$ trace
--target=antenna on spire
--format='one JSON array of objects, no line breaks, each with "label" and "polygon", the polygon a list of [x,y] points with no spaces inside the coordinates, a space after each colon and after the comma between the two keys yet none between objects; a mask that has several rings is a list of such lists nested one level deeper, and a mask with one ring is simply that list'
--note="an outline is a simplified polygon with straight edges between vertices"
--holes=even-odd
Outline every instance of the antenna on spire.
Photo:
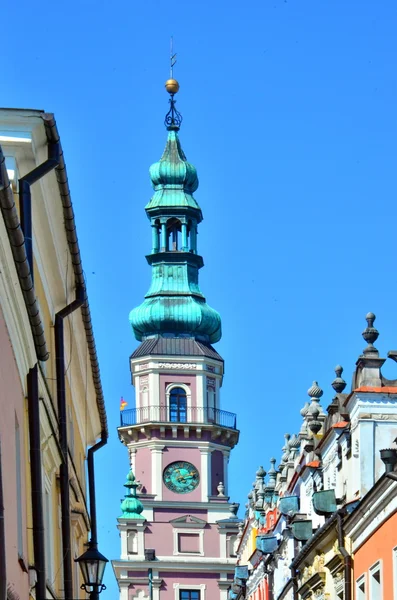
[{"label": "antenna on spire", "polygon": [[174,53],[173,48],[173,36],[171,36],[170,41],[170,78],[173,79],[173,68],[176,62],[176,53]]}]

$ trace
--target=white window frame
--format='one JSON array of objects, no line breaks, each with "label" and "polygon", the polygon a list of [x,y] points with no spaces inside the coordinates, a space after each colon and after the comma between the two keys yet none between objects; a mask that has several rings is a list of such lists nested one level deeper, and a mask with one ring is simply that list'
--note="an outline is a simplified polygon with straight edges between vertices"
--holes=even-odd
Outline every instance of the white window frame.
[{"label": "white window frame", "polygon": [[[204,529],[174,528],[173,531],[173,537],[174,547],[173,556],[204,556]],[[198,534],[199,544],[199,552],[179,552],[179,533],[188,534]],[[184,589],[197,589],[188,587]]]},{"label": "white window frame", "polygon": [[193,590],[200,590],[200,600],[205,600],[205,598],[206,584],[203,584],[199,585],[174,583],[174,600],[180,600],[180,591],[184,591],[184,590],[188,591]]},{"label": "white window frame", "polygon": [[[364,574],[359,577],[355,582],[355,596],[357,600],[363,600],[367,598],[368,585],[367,576],[365,572]],[[359,594],[360,590],[359,591],[359,586],[363,584],[364,582],[364,599],[359,598]]]},{"label": "white window frame", "polygon": [[174,382],[169,384],[166,388],[165,393],[166,400],[165,400],[168,413],[167,418],[169,421],[170,417],[170,396],[173,388],[180,388],[184,390],[186,395],[186,407],[187,423],[191,422],[195,420],[199,421],[201,419],[192,419],[192,410],[191,391],[190,386],[183,383]]},{"label": "white window frame", "polygon": [[369,597],[372,600],[373,596],[372,584],[372,580],[375,573],[378,572],[380,573],[380,597],[382,600],[383,596],[383,565],[381,560],[379,560],[370,567],[369,572],[369,586],[368,584]]}]

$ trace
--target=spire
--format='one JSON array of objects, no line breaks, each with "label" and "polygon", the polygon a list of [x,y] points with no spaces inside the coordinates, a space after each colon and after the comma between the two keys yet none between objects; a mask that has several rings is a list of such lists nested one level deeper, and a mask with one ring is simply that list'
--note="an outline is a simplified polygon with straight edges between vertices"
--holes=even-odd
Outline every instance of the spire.
[{"label": "spire", "polygon": [[[165,335],[169,337],[191,337],[206,343],[216,343],[221,337],[221,320],[217,311],[209,307],[199,287],[198,276],[199,269],[203,266],[203,260],[197,251],[197,226],[202,220],[202,212],[193,195],[199,185],[196,168],[187,161],[177,133],[183,119],[175,107],[175,95],[179,89],[179,83],[173,78],[166,81],[165,87],[170,96],[170,109],[166,116],[165,122],[168,132],[166,146],[161,159],[150,167],[150,173],[154,194],[145,208],[152,230],[152,251],[146,258],[152,269],[152,283],[143,303],[130,312],[130,321],[136,338],[141,341],[151,337]],[[175,55],[171,55],[171,66],[175,61]]]},{"label": "spire", "polygon": [[123,486],[127,488],[127,491],[125,497],[121,503],[122,514],[121,518],[125,518],[134,519],[145,520],[141,515],[144,508],[141,501],[137,496],[137,488],[139,485],[136,481],[134,474],[131,469],[127,476],[126,482]]}]

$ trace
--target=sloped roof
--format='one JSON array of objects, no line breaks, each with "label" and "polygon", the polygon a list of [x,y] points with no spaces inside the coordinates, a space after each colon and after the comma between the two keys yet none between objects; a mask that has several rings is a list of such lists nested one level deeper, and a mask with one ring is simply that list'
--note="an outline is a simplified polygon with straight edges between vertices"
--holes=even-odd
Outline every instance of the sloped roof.
[{"label": "sloped roof", "polygon": [[144,340],[132,354],[131,359],[149,355],[166,356],[181,356],[185,357],[192,356],[202,356],[219,360],[223,362],[223,359],[211,345],[197,340],[194,338],[178,338],[157,337]]}]

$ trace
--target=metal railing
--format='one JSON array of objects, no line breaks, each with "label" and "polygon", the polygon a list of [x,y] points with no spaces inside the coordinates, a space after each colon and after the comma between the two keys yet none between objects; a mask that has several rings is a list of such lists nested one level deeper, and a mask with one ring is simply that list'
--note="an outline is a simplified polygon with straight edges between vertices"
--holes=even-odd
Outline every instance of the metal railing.
[{"label": "metal railing", "polygon": [[171,407],[167,405],[161,406],[154,406],[135,408],[121,411],[120,416],[120,426],[125,426],[151,422],[158,423],[179,423],[195,424],[199,423],[210,424],[214,424],[231,429],[237,429],[236,420],[236,414],[215,408],[189,407],[176,411]]}]

